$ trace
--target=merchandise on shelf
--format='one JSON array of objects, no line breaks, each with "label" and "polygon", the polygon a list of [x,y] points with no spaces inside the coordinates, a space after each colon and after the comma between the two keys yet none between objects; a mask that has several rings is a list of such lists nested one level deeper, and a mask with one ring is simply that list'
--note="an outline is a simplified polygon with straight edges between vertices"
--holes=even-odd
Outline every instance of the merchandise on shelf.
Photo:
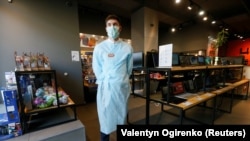
[{"label": "merchandise on shelf", "polygon": [[54,70],[39,70],[37,71],[16,71],[15,74],[17,85],[19,107],[23,133],[29,132],[59,124],[67,121],[71,121],[76,120],[76,115],[75,110],[74,103],[66,92],[61,88],[57,86],[56,71]]},{"label": "merchandise on shelf", "polygon": [[6,87],[8,89],[17,89],[16,82],[15,73],[13,72],[5,72]]},{"label": "merchandise on shelf", "polygon": [[35,109],[39,109],[48,108],[54,106],[58,106],[58,104],[68,104],[69,99],[69,95],[68,95],[64,92],[62,88],[57,88],[55,80],[55,73],[52,71],[25,71],[27,72],[19,71],[21,72],[16,72],[16,75],[17,81],[24,106],[26,111],[31,111]]},{"label": "merchandise on shelf", "polygon": [[[46,108],[52,106],[57,106],[58,102],[56,96],[58,95],[59,99],[59,104],[68,104],[69,99],[69,95],[66,94],[62,89],[58,90],[58,93],[57,95],[56,92],[53,87],[49,86],[44,86],[46,87],[41,87],[37,89],[35,93],[35,97],[32,102],[33,106],[31,106],[31,108],[32,110],[32,107],[39,108]],[[30,107],[28,106],[26,105],[26,107]]]},{"label": "merchandise on shelf", "polygon": [[51,69],[50,64],[49,58],[42,53],[37,53],[35,54],[30,52],[29,54],[24,52],[22,56],[18,55],[17,56],[17,52],[14,53],[15,57],[15,60],[16,66],[15,70],[18,71],[30,71],[45,70],[49,70]]},{"label": "merchandise on shelf", "polygon": [[17,91],[15,90],[1,89],[0,102],[0,140],[7,140],[7,139],[22,135],[22,129],[21,127],[19,113],[17,103]]},{"label": "merchandise on shelf", "polygon": [[82,58],[83,74],[85,82],[92,84],[94,84],[96,80],[96,78],[93,71],[92,66],[92,56],[93,52],[85,52],[84,57]]}]

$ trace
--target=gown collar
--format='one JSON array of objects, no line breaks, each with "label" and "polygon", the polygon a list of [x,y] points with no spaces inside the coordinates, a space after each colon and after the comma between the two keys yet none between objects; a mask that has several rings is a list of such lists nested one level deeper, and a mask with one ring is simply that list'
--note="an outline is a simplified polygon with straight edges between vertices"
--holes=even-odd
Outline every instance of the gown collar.
[{"label": "gown collar", "polygon": [[119,39],[115,41],[109,38],[108,37],[108,41],[114,43],[116,43],[120,41],[120,39]]}]

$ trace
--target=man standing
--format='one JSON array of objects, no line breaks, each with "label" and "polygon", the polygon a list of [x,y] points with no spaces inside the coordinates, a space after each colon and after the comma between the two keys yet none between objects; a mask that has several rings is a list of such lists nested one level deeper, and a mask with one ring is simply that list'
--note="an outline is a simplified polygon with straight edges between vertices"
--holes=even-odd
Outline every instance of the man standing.
[{"label": "man standing", "polygon": [[122,29],[120,18],[115,15],[109,15],[105,20],[106,26],[106,30],[108,38],[95,46],[93,54],[93,70],[95,74],[97,79],[96,83],[98,84],[97,97],[97,109],[100,126],[101,137],[101,141],[108,141],[110,133],[116,131],[117,125],[125,124],[126,120],[127,113],[128,107],[128,100],[130,93],[131,86],[130,88],[129,78],[132,72],[133,64],[133,58],[132,56],[133,52],[133,48],[127,43],[119,39],[119,35]]}]

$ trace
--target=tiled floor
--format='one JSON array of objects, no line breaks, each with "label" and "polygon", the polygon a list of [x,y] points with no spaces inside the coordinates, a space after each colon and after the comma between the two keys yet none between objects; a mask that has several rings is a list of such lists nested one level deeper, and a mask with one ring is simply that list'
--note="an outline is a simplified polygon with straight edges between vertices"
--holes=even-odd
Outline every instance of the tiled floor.
[{"label": "tiled floor", "polygon": [[[213,125],[250,125],[250,111],[249,113],[250,105],[250,100],[248,97],[248,100],[234,99],[233,104],[233,108],[231,113],[228,113],[217,111],[216,117]],[[96,108],[96,104],[94,101],[78,107],[77,110],[78,117],[84,125],[86,129],[86,135],[87,141],[100,141],[99,129],[99,125]],[[129,109],[128,122],[132,124],[145,124],[145,99],[138,97],[131,96],[129,100]],[[159,103],[151,102],[150,105],[150,124],[178,124],[179,122],[178,117],[169,114],[161,111],[161,107]],[[212,114],[212,109],[202,108],[201,106],[197,106],[187,111],[186,112],[186,116],[196,120],[201,121],[207,124],[211,124]],[[229,109],[229,103],[228,98],[222,98],[217,100],[220,108],[225,109]],[[182,124],[201,124],[196,122],[184,119]],[[116,133],[112,133],[110,141],[116,141]],[[167,110],[175,113],[175,110],[165,106],[165,110]]]}]

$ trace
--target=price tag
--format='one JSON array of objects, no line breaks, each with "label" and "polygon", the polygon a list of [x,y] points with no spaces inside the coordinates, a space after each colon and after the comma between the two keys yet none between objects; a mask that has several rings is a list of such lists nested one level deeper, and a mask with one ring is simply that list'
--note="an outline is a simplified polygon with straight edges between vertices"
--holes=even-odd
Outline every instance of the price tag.
[{"label": "price tag", "polygon": [[7,106],[7,111],[10,112],[14,111],[15,110],[14,106]]}]

